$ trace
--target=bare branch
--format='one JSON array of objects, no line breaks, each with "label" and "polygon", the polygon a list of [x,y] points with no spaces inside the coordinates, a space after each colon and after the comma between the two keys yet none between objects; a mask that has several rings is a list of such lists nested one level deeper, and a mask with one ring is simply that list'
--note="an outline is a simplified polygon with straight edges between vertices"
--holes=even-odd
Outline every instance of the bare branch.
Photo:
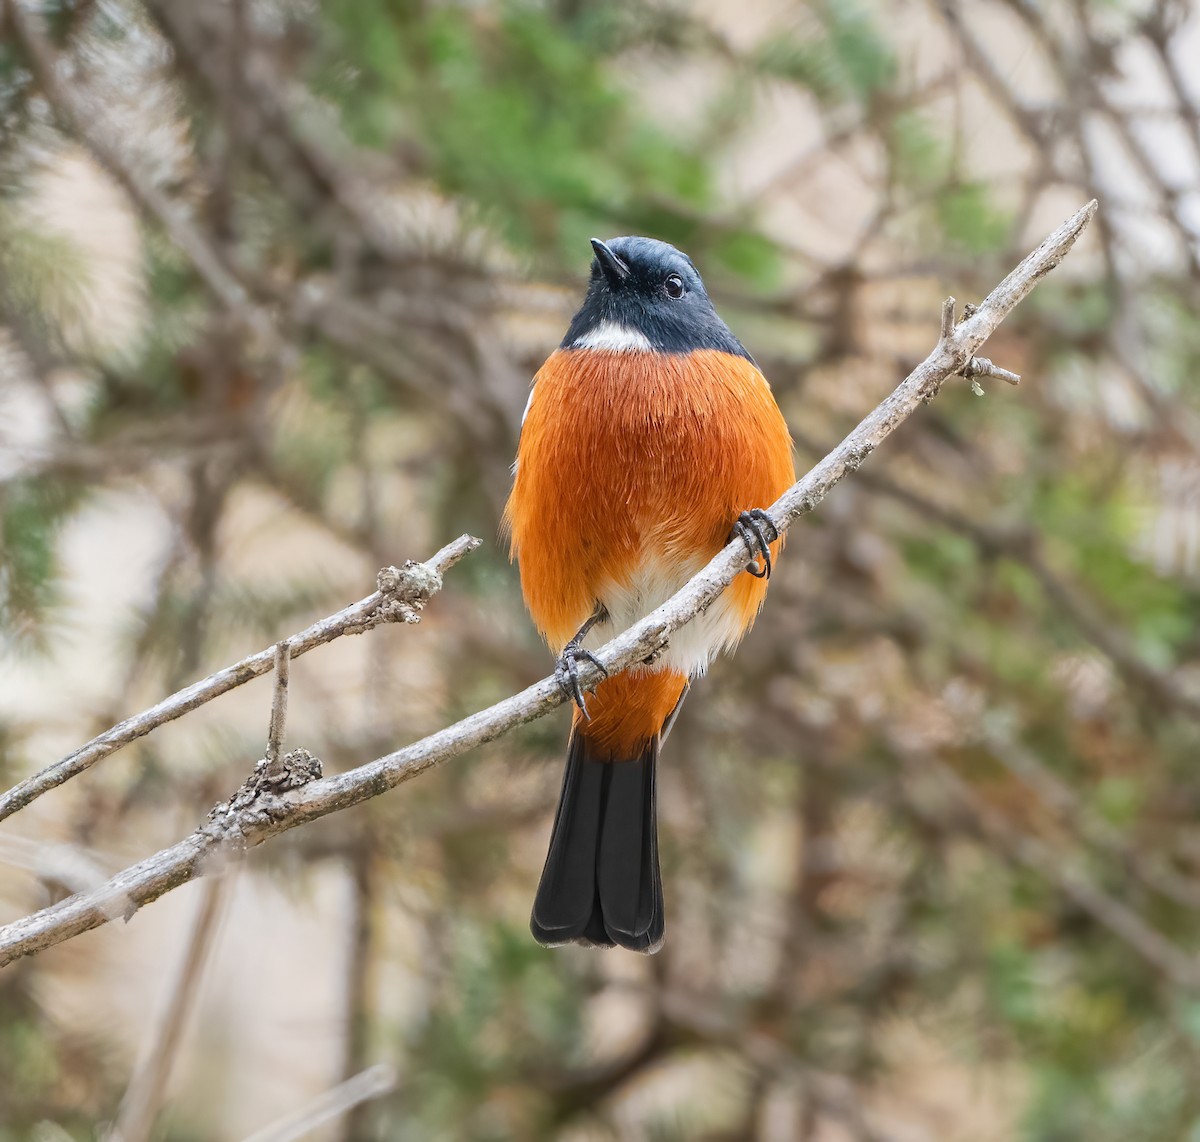
[{"label": "bare branch", "polygon": [[[0,797],[0,822],[20,810],[44,793],[85,771],[97,762],[162,725],[271,670],[275,664],[276,648],[268,648],[185,688],[146,710],[121,722],[37,774],[17,784]],[[443,573],[480,545],[480,540],[464,534],[423,563],[407,562],[402,568],[388,567],[379,573],[378,591],[288,638],[289,660],[344,635],[363,633],[387,621],[415,622],[426,601],[441,588]]]},{"label": "bare branch", "polygon": [[[212,810],[208,821],[186,839],[123,871],[96,893],[80,894],[0,929],[0,966],[106,923],[115,897],[130,900],[130,912],[205,871],[205,858],[218,848],[235,854],[292,828],[369,799],[552,710],[564,701],[564,692],[552,676],[515,695],[415,743],[344,773],[305,781],[299,767],[291,788],[252,780],[236,797]],[[964,369],[978,348],[1021,300],[1066,256],[1099,207],[1094,199],[1058,228],[986,297],[975,312],[958,324],[948,338],[940,338],[932,353],[828,455],[784,493],[768,512],[781,535],[802,515],[812,510],[846,474],[853,471],[922,404],[934,398],[946,380]],[[673,632],[707,609],[745,567],[745,548],[736,540],[723,549],[671,599],[595,653],[607,674],[614,674],[662,650]],[[599,668],[584,664],[583,684],[596,685],[602,678]]]}]

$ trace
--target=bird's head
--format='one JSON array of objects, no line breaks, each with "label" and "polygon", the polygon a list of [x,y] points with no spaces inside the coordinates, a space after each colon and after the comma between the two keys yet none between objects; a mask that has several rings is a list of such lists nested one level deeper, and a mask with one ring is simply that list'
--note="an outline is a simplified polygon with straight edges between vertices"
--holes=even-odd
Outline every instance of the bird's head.
[{"label": "bird's head", "polygon": [[594,255],[587,293],[560,347],[567,349],[593,349],[628,352],[647,351],[686,353],[700,349],[713,349],[750,357],[715,311],[696,268],[688,256],[667,243],[644,237],[619,237],[605,241],[591,239]]}]

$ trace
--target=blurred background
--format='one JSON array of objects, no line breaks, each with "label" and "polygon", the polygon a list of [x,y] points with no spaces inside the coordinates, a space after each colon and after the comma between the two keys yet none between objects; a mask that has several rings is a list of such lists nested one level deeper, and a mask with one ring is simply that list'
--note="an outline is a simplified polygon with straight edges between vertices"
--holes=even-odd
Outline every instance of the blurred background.
[{"label": "blurred background", "polygon": [[[390,626],[318,650],[294,663],[287,745],[308,747],[335,773],[420,737],[549,673],[497,528],[530,376],[560,338],[585,282],[591,235],[653,234],[691,253],[723,314],[771,378],[805,470],[933,347],[942,296],[976,301],[1041,237],[1094,195],[1102,210],[1081,245],[983,350],[1026,378],[1020,389],[953,383],[794,530],[763,617],[736,657],[716,664],[674,729],[659,780],[669,939],[658,957],[536,947],[526,928],[560,778],[567,720],[561,711],[370,803],[272,840],[212,891],[191,883],[139,913],[0,971],[0,1140],[99,1139],[140,1089],[151,1106],[123,1137],[238,1142],[376,1063],[393,1067],[390,1089],[305,1136],[322,1139],[1200,1140],[1200,80],[1200,5],[1190,0],[143,0],[0,0],[0,783],[8,787],[129,714],[371,592],[379,565],[424,557],[465,530],[483,538],[414,626]],[[240,784],[264,749],[271,682],[261,678],[117,754],[0,826],[0,923],[21,917],[181,838]]]}]

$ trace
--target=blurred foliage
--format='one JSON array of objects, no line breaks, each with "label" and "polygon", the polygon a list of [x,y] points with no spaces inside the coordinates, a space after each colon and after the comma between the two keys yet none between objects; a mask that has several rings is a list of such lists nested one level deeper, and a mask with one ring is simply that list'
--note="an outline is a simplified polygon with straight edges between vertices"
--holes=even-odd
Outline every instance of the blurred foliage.
[{"label": "blurred foliage", "polygon": [[58,594],[58,561],[56,555],[56,540],[63,524],[82,499],[83,491],[78,482],[56,479],[9,480],[0,497],[0,621],[15,645],[29,647],[46,644],[45,622]]},{"label": "blurred foliage", "polygon": [[[1051,27],[1018,0],[974,0],[963,8],[1009,16],[1017,59],[1043,58],[1059,92],[1032,112],[1015,63],[977,87],[951,6],[796,0],[744,35],[684,4],[574,0],[331,0],[303,5],[63,0],[35,8],[71,82],[189,220],[250,300],[224,306],[157,218],[138,215],[139,314],[118,352],[87,333],[118,307],[90,218],[58,229],[38,214],[46,173],[87,142],[39,92],[19,41],[0,43],[0,395],[45,414],[40,436],[14,415],[0,480],[0,616],[5,664],[55,664],[79,594],[62,538],[123,496],[165,521],[152,594],[117,616],[105,707],[71,716],[78,736],[365,594],[378,564],[422,555],[465,529],[486,537],[415,631],[372,635],[361,677],[343,663],[292,700],[312,747],[334,769],[357,764],[511,693],[548,670],[496,535],[528,379],[562,332],[595,234],[650,233],[686,248],[770,377],[807,463],[866,411],[933,342],[940,296],[979,297],[1074,203],[1102,190],[1077,100],[1108,98],[1124,34],[1153,49],[1157,5],[1076,5]],[[254,870],[318,908],[301,868],[343,872],[362,922],[347,962],[345,1076],[383,1057],[398,1062],[398,1090],[348,1117],[345,1139],[1020,1137],[1036,1141],[1200,1138],[1200,998],[1179,970],[1200,947],[1200,717],[1200,332],[1196,274],[1185,265],[1184,190],[1108,204],[1085,272],[1050,278],[987,350],[1031,379],[1017,391],[948,389],[800,527],[753,636],[698,687],[667,747],[660,807],[669,915],[668,947],[652,962],[537,948],[523,930],[557,784],[564,727],[547,720],[263,853]],[[50,955],[0,975],[0,1142],[51,1129],[90,1139],[117,1110],[129,1066],[119,1033],[57,1024],[50,982],[79,968]],[[256,745],[231,714],[169,750],[150,744],[61,792],[62,840],[147,850],[177,838],[173,803],[191,819],[240,782]],[[171,1109],[162,1138],[221,1137],[216,1058],[178,1083],[214,1123]],[[13,779],[45,763],[38,719],[0,707],[3,772]],[[996,178],[987,154],[993,113],[1018,134],[1019,173]],[[64,890],[43,873],[2,887],[6,917]],[[380,977],[404,962],[406,1010],[382,1001]],[[923,1118],[925,1086],[975,1091]],[[916,48],[933,26],[946,39],[935,67]],[[122,568],[124,537],[112,533],[105,556]],[[1170,36],[1196,26],[1185,4]],[[1196,108],[1175,107],[1182,135]]]}]

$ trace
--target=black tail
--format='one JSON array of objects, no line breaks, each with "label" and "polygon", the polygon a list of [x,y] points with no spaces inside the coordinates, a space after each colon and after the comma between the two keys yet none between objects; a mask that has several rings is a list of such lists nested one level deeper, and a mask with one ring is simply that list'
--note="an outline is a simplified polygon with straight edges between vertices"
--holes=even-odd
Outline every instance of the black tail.
[{"label": "black tail", "polygon": [[663,898],[657,845],[655,772],[660,740],[656,734],[637,759],[617,761],[590,756],[588,740],[573,730],[569,745],[564,779],[547,857],[532,911],[531,930],[537,942],[551,947],[571,942],[604,947],[619,946],[650,954],[660,949],[664,931]]}]

